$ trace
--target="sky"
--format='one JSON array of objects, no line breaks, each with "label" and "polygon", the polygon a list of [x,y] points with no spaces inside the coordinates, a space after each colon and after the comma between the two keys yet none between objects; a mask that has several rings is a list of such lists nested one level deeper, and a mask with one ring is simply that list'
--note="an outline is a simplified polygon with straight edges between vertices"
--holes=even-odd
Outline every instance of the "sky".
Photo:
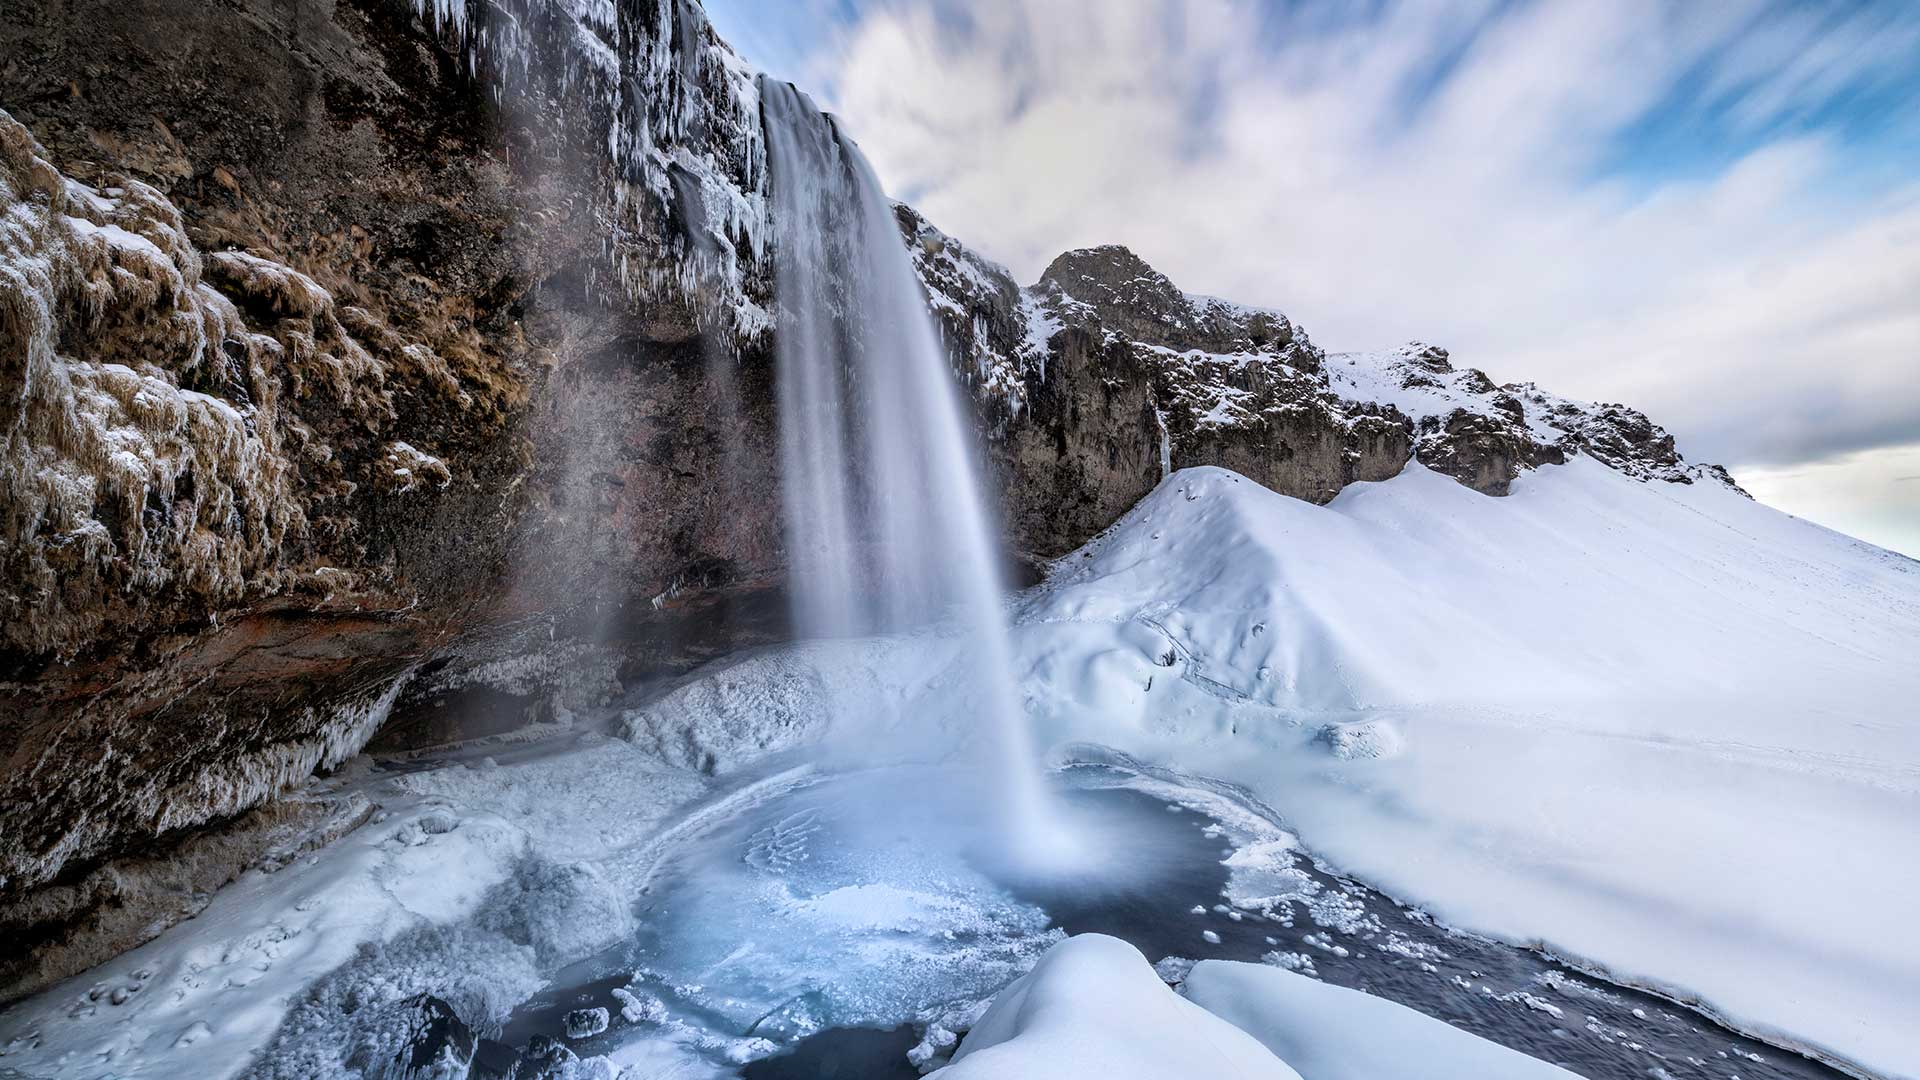
[{"label": "sky", "polygon": [[706,0],[715,28],[759,68],[806,88],[861,145],[890,192],[1030,283],[1064,249],[1124,243],[1188,291],[1281,308],[1331,352],[1431,341],[1500,381],[1533,381],[1560,394],[1637,406],[1675,434],[1689,459],[1725,463],[1755,495],[1789,512],[1920,557],[1920,3],[1763,0],[1459,0]]}]

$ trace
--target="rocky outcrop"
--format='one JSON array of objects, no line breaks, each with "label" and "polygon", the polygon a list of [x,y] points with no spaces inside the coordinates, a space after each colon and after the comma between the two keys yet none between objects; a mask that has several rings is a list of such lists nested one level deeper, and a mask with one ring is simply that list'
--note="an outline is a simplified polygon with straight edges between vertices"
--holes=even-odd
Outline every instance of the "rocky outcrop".
[{"label": "rocky outcrop", "polygon": [[1052,555],[1074,548],[1151,489],[1165,470],[1206,464],[1230,468],[1284,494],[1324,504],[1353,482],[1389,479],[1413,458],[1487,495],[1505,495],[1518,473],[1584,453],[1639,479],[1686,483],[1702,476],[1732,486],[1723,469],[1685,464],[1667,433],[1624,405],[1593,405],[1550,394],[1529,383],[1498,386],[1477,369],[1454,370],[1447,350],[1418,342],[1389,353],[1326,354],[1281,312],[1185,293],[1124,246],[1107,246],[1065,252],[1029,287],[1018,287],[1006,270],[946,236],[915,211],[900,205],[896,213],[958,370],[974,390],[1013,541],[1031,552]]},{"label": "rocky outcrop", "polygon": [[1497,386],[1479,369],[1455,369],[1446,349],[1418,342],[1388,352],[1336,354],[1327,360],[1328,387],[1345,400],[1387,404],[1413,419],[1416,433],[1415,455],[1424,464],[1488,495],[1505,495],[1520,471],[1565,462],[1570,455],[1587,454],[1615,469],[1642,480],[1689,484],[1698,479],[1735,486],[1722,468],[1687,464],[1676,451],[1673,438],[1641,413],[1619,404],[1590,404],[1551,394],[1528,382]]},{"label": "rocky outcrop", "polygon": [[1073,548],[1111,522],[1170,470],[1199,464],[1229,467],[1283,493],[1323,503],[1355,481],[1395,476],[1411,453],[1412,423],[1389,406],[1343,401],[1328,391],[1321,350],[1282,313],[1186,294],[1125,248],[1111,246],[1064,253],[1030,289],[1017,287],[1005,270],[965,249],[903,206],[898,213],[959,370],[972,380],[1014,543],[1031,552],[1053,556]]}]

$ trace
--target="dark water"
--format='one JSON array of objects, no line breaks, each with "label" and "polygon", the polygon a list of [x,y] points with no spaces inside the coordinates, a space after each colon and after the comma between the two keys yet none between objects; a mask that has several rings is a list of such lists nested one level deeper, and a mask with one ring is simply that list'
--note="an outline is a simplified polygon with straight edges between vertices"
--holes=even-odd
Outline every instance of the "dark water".
[{"label": "dark water", "polygon": [[800,1040],[790,1052],[748,1064],[741,1073],[743,1080],[901,1080],[918,1080],[921,1074],[907,1061],[907,1053],[921,1037],[910,1024],[887,1030],[852,1028],[831,1028]]},{"label": "dark water", "polygon": [[[1062,794],[1071,812],[1095,823],[1112,850],[1099,853],[1108,870],[1059,882],[1025,880],[1019,873],[975,862],[1013,894],[1041,908],[1068,934],[1104,933],[1133,943],[1154,963],[1173,958],[1280,962],[1332,984],[1383,997],[1594,1080],[1653,1076],[1672,1080],[1840,1080],[1846,1074],[1790,1052],[1730,1032],[1700,1013],[1657,997],[1604,982],[1530,951],[1438,926],[1429,916],[1333,872],[1302,853],[1292,855],[1293,868],[1313,882],[1303,894],[1261,913],[1223,909],[1229,874],[1218,822],[1203,814],[1124,787],[1079,787]],[[749,1080],[908,1079],[918,1075],[904,1058],[918,1034],[906,1025],[891,1030],[832,1028],[798,1039],[784,1053],[746,1065],[741,1075]],[[585,1003],[603,1004],[625,975],[560,981],[566,988],[523,1006],[501,1038],[515,1045],[536,1032],[557,1033],[561,1016]],[[621,1035],[616,1017],[614,1030],[573,1045],[582,1054],[605,1052]],[[1162,967],[1168,977],[1179,977],[1177,959]]]},{"label": "dark water", "polygon": [[[1591,1078],[1660,1076],[1752,1080],[1844,1077],[1829,1066],[1733,1033],[1701,1014],[1651,995],[1606,983],[1534,952],[1441,927],[1428,917],[1303,857],[1296,862],[1341,908],[1338,918],[1321,919],[1305,905],[1294,905],[1290,927],[1280,917],[1246,914],[1239,921],[1214,911],[1227,878],[1219,847],[1200,834],[1210,820],[1133,791],[1076,794],[1125,803],[1143,830],[1180,833],[1188,838],[1183,859],[1163,858],[1150,865],[1153,879],[1122,895],[1091,898],[1065,893],[1027,892],[1070,933],[1101,932],[1128,940],[1154,961],[1169,957],[1255,961],[1274,951],[1306,955],[1320,980],[1392,1000],[1464,1030]],[[1205,916],[1190,913],[1196,903],[1210,908]],[[1218,945],[1201,937],[1203,930],[1219,936]],[[1151,845],[1162,856],[1174,848]],[[1342,931],[1364,922],[1359,933]]]}]

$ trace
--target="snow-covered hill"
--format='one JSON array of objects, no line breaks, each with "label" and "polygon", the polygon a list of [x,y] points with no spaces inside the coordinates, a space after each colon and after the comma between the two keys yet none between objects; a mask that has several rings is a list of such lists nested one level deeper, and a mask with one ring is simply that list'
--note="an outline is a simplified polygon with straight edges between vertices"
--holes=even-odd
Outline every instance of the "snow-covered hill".
[{"label": "snow-covered hill", "polygon": [[1585,456],[1519,476],[1508,499],[1486,498],[1416,463],[1387,483],[1353,485],[1325,507],[1279,496],[1222,469],[1177,472],[1107,534],[1063,562],[1020,628],[1030,696],[1057,740],[1090,739],[1187,770],[1246,783],[1337,864],[1458,924],[1556,949],[1629,979],[1700,998],[1741,1025],[1846,1058],[1883,1074],[1920,1076],[1909,1016],[1920,995],[1920,931],[1907,915],[1920,875],[1920,564],[1775,512],[1718,483],[1644,483]]}]

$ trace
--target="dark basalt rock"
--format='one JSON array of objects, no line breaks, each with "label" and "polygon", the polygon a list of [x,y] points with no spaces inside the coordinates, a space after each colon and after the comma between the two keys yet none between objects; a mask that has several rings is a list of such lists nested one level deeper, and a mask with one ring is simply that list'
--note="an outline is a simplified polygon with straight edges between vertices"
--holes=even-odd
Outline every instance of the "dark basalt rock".
[{"label": "dark basalt rock", "polygon": [[605,1032],[609,1023],[609,1012],[604,1006],[570,1011],[564,1018],[565,1036],[570,1039],[584,1039]]},{"label": "dark basalt rock", "polygon": [[569,1080],[569,1075],[580,1058],[571,1050],[548,1036],[537,1035],[532,1037],[512,1069],[508,1074],[508,1080]]},{"label": "dark basalt rock", "polygon": [[402,1002],[397,1008],[405,1025],[402,1045],[388,1060],[369,1071],[369,1075],[385,1080],[463,1080],[468,1076],[476,1054],[477,1041],[473,1032],[457,1017],[449,1004],[433,995],[421,994]]}]

